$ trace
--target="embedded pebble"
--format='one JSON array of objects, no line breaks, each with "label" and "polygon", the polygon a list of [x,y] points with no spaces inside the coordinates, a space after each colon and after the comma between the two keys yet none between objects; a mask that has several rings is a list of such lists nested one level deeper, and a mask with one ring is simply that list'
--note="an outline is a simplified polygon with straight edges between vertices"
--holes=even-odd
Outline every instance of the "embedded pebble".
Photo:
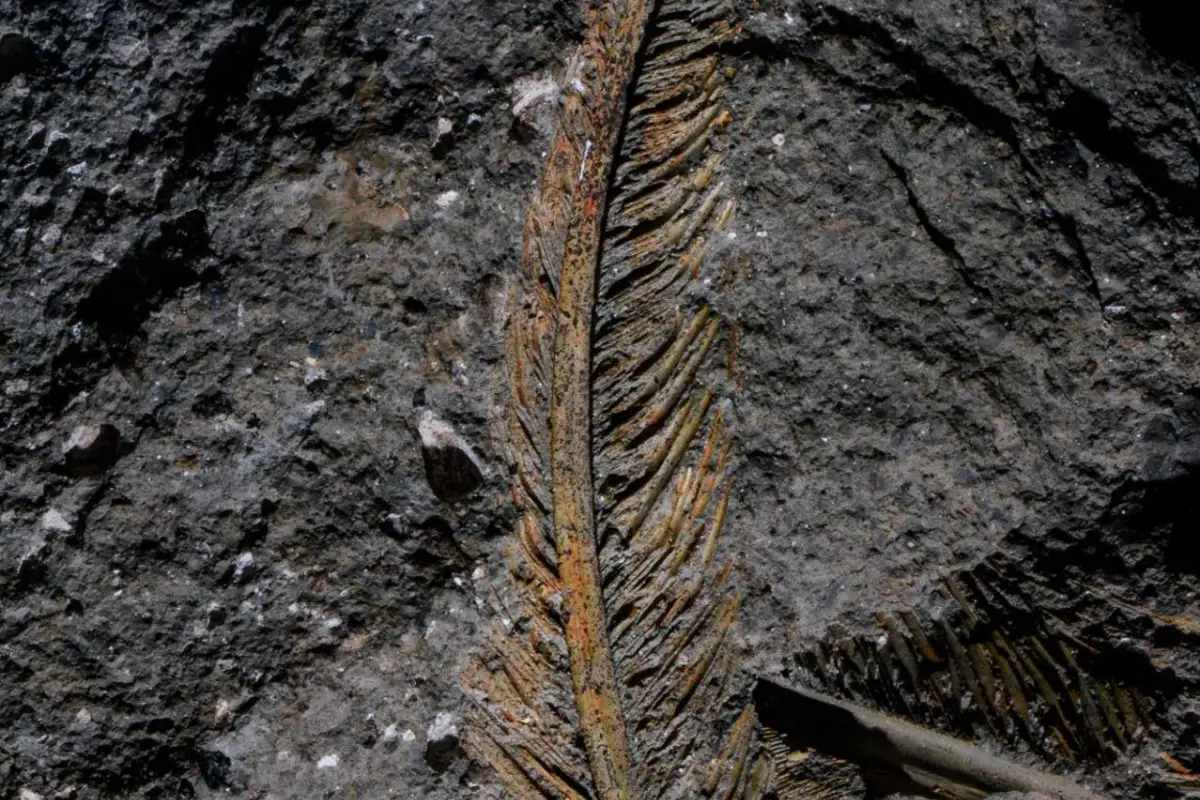
[{"label": "embedded pebble", "polygon": [[439,712],[429,727],[426,734],[426,742],[425,759],[431,768],[439,772],[445,771],[454,759],[459,749],[459,732],[457,715],[451,712]]},{"label": "embedded pebble", "polygon": [[68,473],[75,477],[87,477],[101,474],[113,465],[118,458],[121,439],[120,431],[111,424],[103,423],[98,425],[87,424],[76,427],[62,448]]},{"label": "embedded pebble", "polygon": [[240,582],[249,579],[254,573],[255,560],[251,552],[247,551],[238,555],[234,567],[234,579]]},{"label": "embedded pebble", "polygon": [[434,493],[443,500],[455,500],[467,497],[482,485],[485,473],[485,467],[470,445],[463,439],[451,425],[443,420],[430,408],[421,408],[418,417],[418,428],[427,480]]}]

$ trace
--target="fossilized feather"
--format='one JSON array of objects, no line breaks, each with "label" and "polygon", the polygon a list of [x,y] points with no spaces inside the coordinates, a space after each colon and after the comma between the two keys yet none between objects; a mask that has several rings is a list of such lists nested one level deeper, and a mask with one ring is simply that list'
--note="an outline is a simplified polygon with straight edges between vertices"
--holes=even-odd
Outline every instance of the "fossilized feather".
[{"label": "fossilized feather", "polygon": [[[1106,637],[1073,635],[1070,628],[1106,631],[1111,604],[1076,587],[1074,592],[1061,592],[1062,587],[1036,586],[1023,566],[995,556],[974,568],[946,576],[943,584],[957,608],[936,622],[910,610],[879,615],[879,645],[874,637],[830,637],[803,658],[812,684],[942,730],[973,738],[984,737],[1035,751],[1053,763],[1106,765],[1138,745],[1150,723],[1151,666]],[[1053,597],[1073,624],[1044,607]],[[1027,590],[1038,588],[1037,600]]]},{"label": "fossilized feather", "polygon": [[[953,605],[936,619],[908,608],[878,615],[879,633],[856,636],[830,635],[801,657],[801,680],[837,695],[841,701],[804,689],[789,691],[760,680],[755,699],[767,747],[776,763],[775,789],[781,798],[846,798],[863,796],[846,782],[848,762],[874,774],[876,784],[903,778],[907,789],[940,797],[975,798],[1003,788],[1050,786],[1060,780],[972,756],[965,744],[929,750],[926,744],[940,740],[930,729],[1002,745],[1013,752],[1032,751],[1054,766],[1106,766],[1141,745],[1155,711],[1149,697],[1164,693],[1149,657],[1120,642],[1120,611],[1132,617],[1151,613],[1057,575],[1053,584],[1036,581],[1024,564],[996,554],[978,566],[944,576],[945,597]],[[1092,796],[1085,789],[1066,783],[1050,796]],[[877,714],[866,706],[896,714],[924,728]],[[841,714],[842,723],[821,719]]]},{"label": "fossilized feather", "polygon": [[735,668],[728,634],[739,606],[727,565],[715,557],[729,498],[726,471],[730,443],[720,397],[728,334],[705,299],[715,281],[703,262],[707,241],[733,212],[719,179],[721,160],[710,140],[729,118],[722,107],[718,47],[731,34],[730,8],[719,0],[613,0],[587,9],[585,35],[569,76],[547,165],[525,220],[522,275],[511,293],[506,342],[511,407],[509,432],[518,520],[509,565],[523,617],[508,631],[498,630],[464,678],[479,710],[465,740],[475,756],[491,765],[514,795],[525,798],[755,797],[766,761],[754,761],[753,716],[745,712],[717,748],[713,729]]}]

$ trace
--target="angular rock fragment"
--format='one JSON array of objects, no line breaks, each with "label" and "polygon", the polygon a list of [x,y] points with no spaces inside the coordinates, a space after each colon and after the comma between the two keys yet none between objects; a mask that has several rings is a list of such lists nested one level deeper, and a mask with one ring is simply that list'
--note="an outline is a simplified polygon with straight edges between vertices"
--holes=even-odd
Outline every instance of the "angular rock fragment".
[{"label": "angular rock fragment", "polygon": [[455,500],[464,498],[474,492],[484,481],[485,467],[470,445],[459,435],[451,425],[443,420],[431,409],[421,408],[418,413],[418,428],[427,480],[435,495],[444,500]]},{"label": "angular rock fragment", "polygon": [[439,117],[436,124],[431,152],[436,159],[443,159],[455,145],[454,124],[450,119]]},{"label": "angular rock fragment", "polygon": [[40,523],[42,529],[52,533],[69,533],[74,530],[74,526],[61,512],[56,509],[50,508],[41,516]]},{"label": "angular rock fragment", "polygon": [[111,424],[104,423],[97,425],[81,425],[76,428],[63,446],[66,471],[73,477],[78,478],[94,476],[103,473],[115,463],[119,455],[121,438],[119,430]]},{"label": "angular rock fragment", "polygon": [[18,586],[25,587],[42,581],[46,572],[46,558],[48,546],[44,540],[38,540],[22,555],[17,564],[16,574]]},{"label": "angular rock fragment", "polygon": [[439,772],[445,771],[454,760],[459,751],[459,737],[458,718],[455,714],[448,712],[439,712],[427,731],[426,740],[425,759],[431,768]]}]

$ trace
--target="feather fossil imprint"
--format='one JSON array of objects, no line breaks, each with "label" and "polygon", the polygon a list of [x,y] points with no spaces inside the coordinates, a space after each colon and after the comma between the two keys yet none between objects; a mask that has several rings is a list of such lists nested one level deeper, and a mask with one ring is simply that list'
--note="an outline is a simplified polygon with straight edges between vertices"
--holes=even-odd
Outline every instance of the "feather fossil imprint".
[{"label": "feather fossil imprint", "polygon": [[722,402],[723,373],[733,350],[726,327],[704,299],[716,281],[704,263],[707,242],[734,212],[721,180],[722,158],[713,140],[730,119],[723,107],[719,47],[732,34],[731,7],[720,0],[617,0],[588,7],[585,34],[568,79],[547,164],[526,216],[521,274],[510,295],[505,351],[509,382],[508,437],[518,519],[509,554],[509,576],[521,606],[517,622],[496,629],[463,676],[476,711],[463,741],[476,758],[489,764],[514,796],[524,798],[758,797],[767,781],[768,760],[757,756],[752,712],[744,712],[723,735],[714,737],[711,725],[729,694],[736,660],[729,634],[739,606],[729,564],[715,554],[727,513],[730,440]]},{"label": "feather fossil imprint", "polygon": [[[944,576],[944,587],[955,608],[936,622],[911,610],[879,615],[879,637],[830,637],[802,658],[807,683],[909,718],[934,729],[941,729],[974,739],[989,738],[1016,748],[1028,748],[1052,764],[1101,766],[1114,763],[1140,743],[1152,725],[1153,668],[1148,661],[1118,644],[1105,617],[1115,609],[1112,602],[1074,587],[1074,592],[1057,592],[1050,586],[1037,586],[1017,563],[995,556],[972,569]],[[1075,619],[1070,623],[1044,606],[1054,595]],[[1105,632],[1104,636],[1077,636],[1070,631],[1085,628]],[[1028,590],[1038,588],[1042,599],[1035,599]]]}]

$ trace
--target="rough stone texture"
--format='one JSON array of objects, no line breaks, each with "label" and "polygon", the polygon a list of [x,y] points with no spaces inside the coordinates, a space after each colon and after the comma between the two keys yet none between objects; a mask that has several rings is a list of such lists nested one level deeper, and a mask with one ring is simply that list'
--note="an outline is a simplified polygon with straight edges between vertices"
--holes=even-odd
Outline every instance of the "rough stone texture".
[{"label": "rough stone texture", "polygon": [[[34,3],[18,0],[0,12],[0,797],[429,797],[493,796],[494,787],[441,736],[430,759],[427,732],[462,706],[455,665],[478,631],[479,586],[502,568],[501,539],[511,520],[501,468],[464,502],[440,502],[425,480],[414,397],[448,421],[486,464],[502,465],[494,428],[504,280],[516,267],[523,204],[543,160],[547,92],[579,32],[574,4],[497,2]],[[778,674],[832,622],[865,628],[879,609],[923,602],[937,570],[968,564],[997,547],[1028,554],[1032,569],[1084,573],[1168,614],[1194,615],[1200,419],[1196,28],[1165,3],[767,0],[744,11],[745,34],[733,48],[735,125],[725,138],[740,214],[719,255],[740,268],[740,287],[721,302],[743,329],[737,509],[729,541],[745,553],[750,669]],[[98,475],[66,468],[63,447],[79,426],[119,430],[119,448]],[[1145,765],[1164,747],[1195,769],[1197,710],[1182,703],[1146,749]]]},{"label": "rough stone texture", "polygon": [[[475,626],[471,576],[478,560],[487,571],[510,518],[502,479],[455,506],[439,502],[426,483],[413,400],[418,391],[488,461],[497,461],[491,426],[504,278],[515,269],[523,202],[542,162],[543,139],[512,114],[513,86],[557,71],[575,33],[575,16],[552,4],[407,3],[17,3],[0,5],[0,425],[3,454],[0,560],[0,797],[27,791],[62,796],[458,797],[466,766],[460,754],[438,773],[425,764],[425,734],[438,715],[460,706],[456,661]],[[77,477],[63,466],[63,446],[80,425],[114,425],[123,437],[119,459],[102,475]]]},{"label": "rough stone texture", "polygon": [[[799,599],[823,583],[822,601],[796,612],[819,621],[847,607],[875,608],[935,567],[964,563],[1015,534],[1078,536],[1100,520],[1120,487],[1181,477],[1197,466],[1197,313],[1196,159],[1190,150],[1199,110],[1181,78],[1193,71],[1145,47],[1130,16],[1107,4],[999,3],[926,17],[902,10],[903,4],[829,3],[767,11],[750,19],[748,50],[760,53],[744,80],[772,89],[738,93],[747,138],[742,157],[750,275],[737,312],[747,332],[743,483],[770,499],[741,506],[759,532],[774,527],[778,537],[756,539],[764,548],[793,547],[800,553],[782,584]],[[829,578],[830,561],[859,564],[862,574]]]}]

